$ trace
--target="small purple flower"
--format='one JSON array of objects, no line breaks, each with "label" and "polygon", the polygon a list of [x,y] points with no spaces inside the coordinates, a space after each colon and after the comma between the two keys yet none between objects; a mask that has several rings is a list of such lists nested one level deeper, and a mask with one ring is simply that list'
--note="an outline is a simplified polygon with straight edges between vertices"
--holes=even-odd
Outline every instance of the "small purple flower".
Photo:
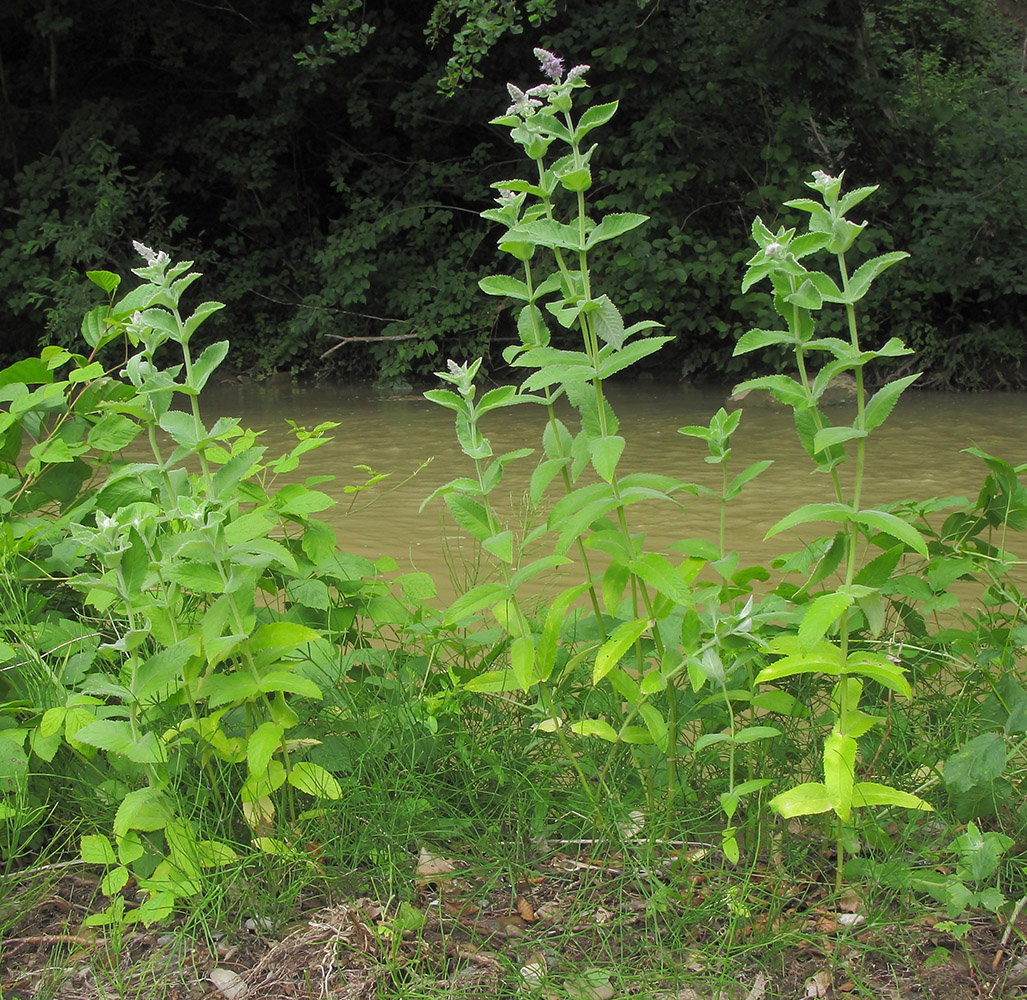
[{"label": "small purple flower", "polygon": [[539,59],[543,74],[553,80],[559,82],[563,74],[563,60],[551,52],[541,48],[535,48],[533,51],[535,56]]}]

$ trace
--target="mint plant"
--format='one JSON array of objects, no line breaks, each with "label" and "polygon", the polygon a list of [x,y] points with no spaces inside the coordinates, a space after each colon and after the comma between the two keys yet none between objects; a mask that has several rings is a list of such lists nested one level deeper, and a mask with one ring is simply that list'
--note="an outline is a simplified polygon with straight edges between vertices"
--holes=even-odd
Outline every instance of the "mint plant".
[{"label": "mint plant", "polygon": [[[208,871],[236,862],[239,840],[270,854],[294,857],[295,851],[275,829],[279,811],[294,828],[341,791],[334,775],[303,756],[310,742],[290,737],[299,720],[293,703],[322,696],[306,665],[338,659],[338,650],[327,638],[363,583],[353,580],[335,551],[335,532],[312,516],[335,502],[315,487],[329,476],[274,489],[275,475],[296,468],[302,455],[324,443],[331,422],[309,431],[298,427],[295,448],[270,462],[256,435],[226,416],[206,426],[197,399],[229,349],[226,341],[213,344],[195,357],[189,344],[197,329],[221,304],[205,301],[188,314],[181,309],[184,292],[200,277],[190,266],[136,243],[146,265],[134,271],[143,284],[115,300],[120,278],[106,271],[88,275],[111,299],[88,313],[82,325],[90,356],[55,347],[0,372],[0,384],[10,407],[0,415],[3,450],[1,501],[5,515],[6,583],[27,626],[3,652],[30,659],[35,687],[17,692],[30,698],[7,703],[17,722],[4,730],[4,741],[49,763],[63,746],[100,773],[99,794],[117,807],[111,836],[92,832],[82,838],[82,859],[107,868],[101,887],[113,903],[89,922],[160,921],[180,899],[198,894]],[[208,836],[176,792],[184,768],[202,768],[210,802],[229,821],[218,835]],[[142,433],[153,456],[147,461],[116,461],[113,456]],[[131,876],[147,896],[141,907],[127,914],[120,892]],[[110,369],[102,362],[118,340],[125,345],[123,358]],[[174,346],[182,360],[166,366],[163,356]],[[54,625],[70,637],[53,646]],[[186,410],[173,408],[175,398],[185,398]],[[52,595],[49,608],[35,594]]]},{"label": "mint plant", "polygon": [[[841,195],[842,179],[817,171],[808,185],[820,199],[801,198],[784,204],[810,215],[807,233],[782,227],[774,234],[757,218],[751,231],[760,251],[749,260],[742,291],[767,278],[772,283],[774,308],[786,323],[786,330],[752,329],[738,341],[736,355],[772,345],[787,345],[795,355],[798,380],[785,375],[764,376],[741,383],[735,390],[762,388],[792,407],[799,439],[820,472],[829,474],[836,501],[804,505],[772,526],[767,537],[804,524],[826,521],[842,525],[834,545],[842,583],[805,604],[797,628],[770,641],[767,649],[778,657],[755,677],[757,685],[805,674],[824,674],[834,679],[830,698],[834,723],[823,747],[823,782],[805,782],[776,795],[769,804],[785,818],[833,811],[837,817],[838,881],[842,878],[843,830],[854,808],[888,806],[931,809],[920,797],[878,782],[856,779],[858,739],[883,720],[859,709],[865,683],[870,680],[897,694],[910,698],[912,691],[903,669],[884,652],[852,642],[855,616],[859,613],[872,635],[880,635],[883,624],[883,588],[906,550],[927,557],[927,544],[911,523],[885,510],[861,506],[867,439],[887,418],[902,392],[918,378],[918,373],[887,383],[866,401],[864,370],[873,361],[912,353],[895,337],[875,351],[860,344],[856,307],[879,274],[908,256],[900,251],[869,258],[850,275],[846,255],[867,223],[852,223],[845,215],[877,189],[867,186]],[[832,426],[818,402],[833,379],[845,371],[854,374],[857,412],[850,426]],[[815,316],[827,304],[843,305],[850,339],[815,337]],[[834,257],[838,279],[823,271],[808,270],[802,261],[821,250]],[[837,468],[847,457],[846,444],[855,448],[855,468],[848,500]],[[869,540],[886,550],[863,564],[862,548]],[[830,357],[814,374],[808,369],[812,351]]]}]

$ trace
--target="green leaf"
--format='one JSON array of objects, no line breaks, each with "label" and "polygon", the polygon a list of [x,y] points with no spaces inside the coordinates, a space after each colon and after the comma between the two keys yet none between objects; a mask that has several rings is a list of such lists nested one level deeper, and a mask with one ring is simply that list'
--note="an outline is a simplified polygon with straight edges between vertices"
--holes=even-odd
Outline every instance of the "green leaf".
[{"label": "green leaf", "polygon": [[865,261],[852,275],[849,280],[849,301],[856,302],[864,296],[877,276],[892,265],[910,256],[907,252],[896,251],[884,254]]},{"label": "green leaf", "polygon": [[337,780],[323,767],[315,763],[303,761],[295,764],[288,773],[288,783],[303,792],[319,799],[325,799],[336,800],[341,798],[342,790]]},{"label": "green leaf", "polygon": [[520,636],[511,643],[511,669],[518,685],[524,692],[528,692],[537,679],[535,672],[535,647],[531,636]]},{"label": "green leaf", "polygon": [[650,626],[650,620],[645,618],[623,623],[614,631],[597,653],[593,671],[593,684],[598,684],[603,678],[620,660]]},{"label": "green leaf", "polygon": [[839,503],[812,503],[804,505],[786,516],[776,523],[765,535],[767,539],[781,532],[800,525],[820,521],[852,522],[856,518],[850,506]]},{"label": "green leaf", "polygon": [[857,512],[852,518],[856,522],[876,529],[904,543],[926,558],[928,554],[927,546],[919,532],[911,525],[893,514],[883,511],[870,509]]},{"label": "green leaf", "polygon": [[618,109],[618,101],[591,106],[582,113],[573,134],[574,141],[579,142],[591,130],[604,124],[611,119]]},{"label": "green leaf", "polygon": [[484,608],[490,606],[507,595],[507,589],[505,585],[498,583],[486,583],[473,588],[450,605],[446,612],[444,624],[453,625],[472,616]]},{"label": "green leaf", "polygon": [[284,727],[272,722],[265,722],[249,736],[247,743],[247,762],[250,773],[260,773],[266,770],[271,759],[280,748]]},{"label": "green leaf", "polygon": [[605,721],[598,719],[583,719],[572,723],[569,727],[571,731],[580,735],[595,736],[610,742],[618,742],[617,732]]},{"label": "green leaf", "polygon": [[482,291],[490,295],[508,297],[527,302],[532,297],[527,285],[523,280],[507,275],[492,275],[479,280],[478,284]]},{"label": "green leaf", "polygon": [[135,741],[130,723],[125,720],[97,720],[82,727],[75,733],[75,737],[79,742],[105,750],[112,753],[125,754],[127,750]]},{"label": "green leaf", "polygon": [[868,651],[855,651],[849,654],[842,674],[846,676],[858,675],[874,680],[889,689],[908,697],[912,697],[912,690],[903,668],[893,663],[883,654],[879,654]]},{"label": "green leaf", "polygon": [[792,333],[784,331],[775,331],[753,328],[741,336],[735,346],[733,356],[739,356],[757,350],[776,345],[796,345],[799,341]]},{"label": "green leaf", "polygon": [[804,406],[808,401],[807,393],[800,383],[785,375],[768,375],[744,381],[735,386],[732,395],[736,396],[740,393],[755,389],[768,391],[780,402],[789,406]]},{"label": "green leaf", "polygon": [[445,494],[444,500],[457,524],[469,531],[471,535],[483,543],[492,536],[492,530],[487,511],[484,505],[461,494],[455,493]]},{"label": "green leaf", "polygon": [[819,452],[829,449],[846,441],[853,439],[866,437],[868,432],[851,427],[837,427],[831,426],[815,432],[813,443],[814,452]]},{"label": "green leaf", "polygon": [[823,758],[825,785],[832,808],[843,821],[848,821],[851,813],[857,743],[855,739],[841,733],[835,728],[825,740]]},{"label": "green leaf", "polygon": [[598,304],[598,308],[588,312],[589,319],[593,330],[597,337],[618,351],[623,346],[625,339],[625,329],[623,319],[619,310],[609,297],[605,294],[592,301]]},{"label": "green leaf", "polygon": [[[191,372],[183,388],[188,390],[187,394],[198,395],[206,385],[210,377],[219,366],[228,353],[229,341],[221,341],[209,345],[193,364]],[[215,305],[221,308],[221,303],[210,303],[206,305]]]},{"label": "green leaf", "polygon": [[924,800],[910,793],[902,791],[886,785],[874,782],[858,782],[853,786],[852,795],[853,805],[858,807],[875,806],[894,806],[925,811],[934,811],[932,806]]},{"label": "green leaf", "polygon": [[87,279],[102,289],[107,294],[111,296],[120,284],[121,278],[118,274],[104,270],[88,270],[86,274]]},{"label": "green leaf", "polygon": [[162,829],[172,817],[161,792],[155,788],[145,787],[127,793],[118,808],[113,825],[114,834],[120,838],[132,830],[138,830],[146,832]]},{"label": "green leaf", "polygon": [[513,534],[511,530],[506,530],[482,540],[482,547],[507,564],[513,564]]},{"label": "green leaf", "polygon": [[596,227],[588,234],[585,244],[585,249],[590,249],[598,243],[614,239],[623,234],[640,226],[648,220],[648,216],[635,213],[611,213],[604,217]]},{"label": "green leaf", "polygon": [[878,390],[867,403],[864,412],[864,426],[868,432],[882,424],[891,412],[901,393],[919,377],[921,373],[916,373],[909,376],[889,382]]},{"label": "green leaf", "polygon": [[115,452],[119,451],[132,442],[142,430],[141,426],[134,421],[121,414],[110,413],[104,416],[91,427],[87,435],[87,441],[90,446],[100,451]]},{"label": "green leaf", "polygon": [[822,639],[833,624],[853,602],[853,596],[848,593],[832,593],[819,596],[811,602],[805,612],[798,630],[799,651],[806,654]]},{"label": "green leaf", "polygon": [[113,865],[117,863],[117,858],[110,840],[104,835],[84,835],[81,839],[81,857],[84,862],[92,864]]},{"label": "green leaf", "polygon": [[616,472],[616,467],[625,446],[625,439],[618,435],[610,435],[589,439],[589,450],[591,462],[597,473],[605,482],[612,483]]},{"label": "green leaf", "polygon": [[512,669],[488,671],[471,678],[465,682],[464,686],[466,690],[478,693],[504,693],[517,691],[521,687]]},{"label": "green leaf", "polygon": [[589,584],[583,583],[566,589],[550,602],[536,654],[536,669],[540,680],[544,682],[550,677],[555,665],[560,634],[567,612],[573,603],[589,590]]},{"label": "green leaf", "polygon": [[776,796],[767,804],[785,819],[799,816],[823,813],[831,810],[832,804],[827,788],[822,783],[814,782],[799,785]]},{"label": "green leaf", "polygon": [[983,791],[1002,775],[1006,765],[1007,749],[1002,735],[990,731],[974,738],[946,761],[942,777],[950,792]]}]

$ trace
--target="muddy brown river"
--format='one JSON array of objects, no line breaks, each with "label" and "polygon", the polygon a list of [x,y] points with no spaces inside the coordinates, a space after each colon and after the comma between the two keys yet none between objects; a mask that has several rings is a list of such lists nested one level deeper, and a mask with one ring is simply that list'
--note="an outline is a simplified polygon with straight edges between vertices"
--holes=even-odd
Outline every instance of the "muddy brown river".
[{"label": "muddy brown river", "polygon": [[[475,547],[453,523],[440,499],[420,511],[421,502],[439,485],[458,475],[474,475],[473,464],[460,452],[453,430],[453,414],[417,396],[384,399],[367,386],[222,384],[205,391],[201,406],[207,424],[217,415],[240,416],[246,426],[265,429],[269,458],[293,446],[286,418],[309,428],[327,419],[340,422],[330,443],[309,454],[294,477],[333,474],[336,482],[318,487],[339,499],[338,506],[319,515],[336,527],[341,549],[369,557],[393,556],[401,571],[416,569],[432,574],[444,592],[452,564],[471,557]],[[984,464],[960,450],[973,444],[1012,463],[1027,462],[1027,395],[1004,393],[944,394],[908,392],[868,443],[863,505],[957,494],[975,496],[985,472]],[[775,462],[728,507],[727,546],[739,550],[744,563],[765,560],[800,543],[798,534],[763,540],[770,525],[803,502],[832,500],[828,478],[811,472],[811,464],[796,439],[790,411],[747,407],[735,438],[728,473],[733,475],[760,458]],[[705,444],[676,433],[682,425],[704,424],[724,401],[726,390],[645,383],[607,387],[627,445],[619,469],[665,474],[714,487],[719,486],[719,467],[704,462]],[[495,494],[498,507],[521,523],[525,515],[527,482],[540,452],[545,413],[542,407],[520,406],[486,415],[482,426],[496,453],[533,446],[537,454],[512,464]],[[681,537],[717,538],[718,509],[715,500],[686,498],[684,512],[667,503],[635,505],[629,512],[632,531],[646,531],[648,549],[661,551]],[[346,496],[342,487],[365,481],[357,465],[366,465],[390,478],[366,493]],[[842,407],[828,411],[834,424],[850,421],[852,416]],[[843,478],[852,474],[853,462],[842,465]],[[403,483],[427,460],[427,466]],[[808,536],[819,526],[806,526]]]}]

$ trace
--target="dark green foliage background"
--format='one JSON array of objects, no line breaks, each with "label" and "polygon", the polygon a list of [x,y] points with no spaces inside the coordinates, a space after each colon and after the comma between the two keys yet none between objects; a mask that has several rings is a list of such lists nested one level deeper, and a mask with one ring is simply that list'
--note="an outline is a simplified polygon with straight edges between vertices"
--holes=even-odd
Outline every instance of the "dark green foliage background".
[{"label": "dark green foliage background", "polygon": [[[444,358],[485,354],[494,368],[514,332],[509,310],[478,293],[476,278],[501,269],[490,227],[477,216],[491,201],[490,181],[517,171],[506,137],[485,123],[506,108],[505,82],[538,83],[532,45],[545,44],[575,62],[590,62],[594,100],[622,102],[598,157],[597,210],[645,211],[653,219],[599,266],[627,316],[659,318],[678,339],[659,355],[659,370],[689,377],[743,374],[740,364],[770,369],[777,357],[730,358],[738,334],[771,318],[767,303],[737,294],[753,212],[772,227],[783,222],[774,206],[795,192],[812,168],[847,172],[847,186],[880,182],[863,251],[910,249],[913,261],[882,279],[867,313],[879,319],[870,341],[898,333],[918,352],[908,370],[926,366],[935,385],[971,387],[1027,383],[1021,359],[1027,241],[1027,126],[1018,6],[978,0],[571,0],[550,4],[554,17],[535,27],[547,5],[498,0],[377,0],[360,11],[359,4],[323,4],[319,24],[301,0],[255,0],[230,6],[14,0],[0,10],[3,121],[0,127],[0,293],[5,304],[0,352],[19,357],[44,339],[72,345],[89,296],[81,271],[133,267],[132,238],[198,260],[209,294],[229,304],[230,329],[211,321],[209,337],[231,336],[234,362],[261,375],[277,370],[380,378],[417,377],[435,370]],[[448,99],[437,92],[455,50],[468,81]],[[425,37],[431,23],[449,33],[434,49]],[[413,333],[412,339],[341,342],[336,338],[395,337]]]}]

